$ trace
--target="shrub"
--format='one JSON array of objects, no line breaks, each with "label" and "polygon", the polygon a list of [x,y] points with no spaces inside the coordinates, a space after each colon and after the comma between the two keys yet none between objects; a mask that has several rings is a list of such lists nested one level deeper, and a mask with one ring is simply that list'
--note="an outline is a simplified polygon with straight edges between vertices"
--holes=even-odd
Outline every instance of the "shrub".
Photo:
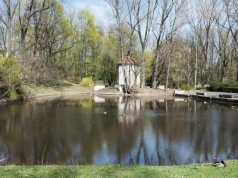
[{"label": "shrub", "polygon": [[0,97],[8,97],[11,99],[17,99],[18,95],[16,90],[21,84],[21,72],[20,72],[18,60],[14,58],[0,57]]},{"label": "shrub", "polygon": [[14,58],[8,58],[0,57],[0,77],[3,86],[9,86],[7,87],[14,85],[19,85],[17,84],[21,83],[21,73],[19,69],[19,67],[18,60]]},{"label": "shrub", "polygon": [[18,95],[16,91],[14,90],[10,90],[9,94],[9,98],[12,100],[14,100],[18,98]]},{"label": "shrub", "polygon": [[182,90],[186,90],[187,91],[191,90],[191,86],[190,86],[186,84],[182,84],[181,87]]},{"label": "shrub", "polygon": [[210,85],[207,89],[210,91],[214,91],[227,92],[238,92],[238,83],[228,83],[216,82],[218,83],[214,83]]},{"label": "shrub", "polygon": [[92,79],[92,77],[86,77],[82,79],[80,83],[81,86],[88,87],[93,87],[94,83]]}]

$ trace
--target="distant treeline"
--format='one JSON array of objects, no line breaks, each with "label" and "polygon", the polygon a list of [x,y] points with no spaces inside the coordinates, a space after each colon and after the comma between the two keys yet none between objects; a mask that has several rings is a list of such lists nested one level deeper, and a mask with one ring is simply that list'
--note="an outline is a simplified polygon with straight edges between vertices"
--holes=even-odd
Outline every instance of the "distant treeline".
[{"label": "distant treeline", "polygon": [[22,84],[42,84],[53,85],[56,80],[66,78],[78,83],[85,77],[92,77],[93,81],[102,81],[107,85],[113,86],[116,82],[116,65],[122,57],[128,54],[132,55],[140,65],[141,87],[150,86],[154,88],[162,84],[170,88],[180,88],[183,84],[192,87],[209,85],[215,82],[238,82],[238,0],[196,0],[192,1],[186,0],[104,0],[105,7],[108,7],[108,14],[104,15],[108,19],[108,24],[97,21],[91,11],[85,9],[80,11],[66,10],[63,5],[64,1],[48,0],[32,0],[26,1],[14,0],[0,1],[0,98],[7,96],[13,96],[23,92],[21,88]]}]

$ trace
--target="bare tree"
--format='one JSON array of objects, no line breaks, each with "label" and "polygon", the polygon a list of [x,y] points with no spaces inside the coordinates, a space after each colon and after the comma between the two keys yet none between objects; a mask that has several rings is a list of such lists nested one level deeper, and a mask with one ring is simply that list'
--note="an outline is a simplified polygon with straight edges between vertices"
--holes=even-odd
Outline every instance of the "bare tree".
[{"label": "bare tree", "polygon": [[148,42],[150,35],[152,25],[155,12],[155,10],[158,4],[156,0],[133,0],[134,4],[134,5],[131,12],[136,20],[136,24],[135,28],[139,38],[141,49],[141,75],[142,73],[141,79],[142,77],[141,83],[141,87],[144,88],[145,86],[145,60],[146,62],[145,55],[145,51],[147,47]]},{"label": "bare tree", "polygon": [[[21,69],[23,73],[23,77],[26,81],[35,83],[37,78],[44,78],[46,70],[45,66],[45,61],[46,55],[44,51],[46,47],[45,44],[47,43],[46,36],[47,29],[45,29],[45,25],[51,28],[50,24],[54,19],[49,16],[50,11],[56,4],[56,0],[31,0],[24,3],[21,1],[19,2],[18,7],[19,29],[20,33],[19,46],[20,50],[19,59],[21,65]],[[52,69],[47,71],[53,71]]]},{"label": "bare tree", "polygon": [[[165,42],[171,40],[171,39],[174,34],[183,24],[184,23],[180,23],[178,17],[181,17],[180,16],[184,9],[183,9],[185,2],[185,0],[173,0],[169,1],[165,0],[160,0],[162,1],[155,1],[159,3],[158,4],[156,11],[157,11],[157,16],[156,14],[155,18],[156,19],[154,23],[155,25],[153,31],[153,33],[156,39],[156,45],[154,63],[153,81],[152,86],[153,88],[157,88],[157,84],[158,85],[160,80],[161,80],[162,75],[161,75],[165,69],[165,65],[166,57],[165,59],[160,61],[160,51]],[[161,63],[161,69],[159,69],[159,63]]]},{"label": "bare tree", "polygon": [[112,19],[116,22],[118,32],[118,36],[120,48],[121,59],[123,59],[124,55],[123,44],[123,28],[125,21],[124,7],[123,0],[105,0],[105,2],[107,2],[111,9],[111,15],[110,15]]},{"label": "bare tree", "polygon": [[219,24],[217,27],[217,41],[214,45],[217,52],[219,56],[220,66],[221,67],[220,72],[219,80],[220,82],[224,82],[225,75],[226,71],[226,69],[231,58],[232,52],[232,42],[230,33],[231,32],[224,28],[222,28]]},{"label": "bare tree", "polygon": [[12,49],[12,33],[14,22],[14,18],[16,13],[17,7],[19,3],[19,0],[2,0],[2,7],[0,4],[0,23],[3,25],[0,27],[0,31],[3,44],[5,53],[4,55],[8,56],[11,55]]},{"label": "bare tree", "polygon": [[217,12],[218,4],[217,0],[208,0],[210,1],[205,0],[199,1],[197,0],[192,8],[190,9],[188,19],[188,23],[190,27],[196,36],[199,45],[198,49],[199,48],[202,54],[203,59],[203,63],[201,60],[200,62],[201,66],[200,67],[200,73],[204,74],[200,76],[203,83],[208,83],[210,82],[211,74],[211,69],[214,58],[213,59],[214,51],[213,41],[214,39],[214,32],[215,20],[217,16]]},{"label": "bare tree", "polygon": [[[43,23],[41,22],[45,20],[41,18],[42,14],[42,10],[43,11],[50,9],[56,2],[53,0],[47,1],[49,0],[38,1],[40,0],[31,0],[24,4],[22,3],[24,2],[20,2],[18,7],[19,13],[20,32],[20,42],[22,45],[23,48],[25,44],[25,38],[26,40],[27,33],[30,27],[34,27],[35,29],[35,35],[34,33],[35,39],[36,45],[37,45],[38,36],[40,23]],[[36,49],[34,51],[34,53],[36,53]],[[33,23],[32,25],[32,21],[33,19]],[[37,48],[36,46],[34,47]]]},{"label": "bare tree", "polygon": [[237,68],[236,75],[236,82],[238,82],[238,54],[237,50],[238,42],[238,2],[236,0],[232,0],[226,1],[228,0],[223,0],[223,3],[225,8],[225,12],[227,16],[227,19],[228,27],[224,25],[222,26],[228,28],[231,34],[235,45],[234,44],[233,52],[232,54],[234,59],[236,62],[236,70]]},{"label": "bare tree", "polygon": [[125,0],[126,8],[125,6],[126,11],[125,9],[126,16],[127,18],[125,19],[130,29],[128,36],[129,38],[129,49],[127,49],[131,52],[132,51],[133,43],[133,37],[135,30],[136,26],[138,25],[138,21],[136,21],[136,19],[134,17],[133,13],[133,9],[134,9],[136,4],[135,1],[136,0]]}]

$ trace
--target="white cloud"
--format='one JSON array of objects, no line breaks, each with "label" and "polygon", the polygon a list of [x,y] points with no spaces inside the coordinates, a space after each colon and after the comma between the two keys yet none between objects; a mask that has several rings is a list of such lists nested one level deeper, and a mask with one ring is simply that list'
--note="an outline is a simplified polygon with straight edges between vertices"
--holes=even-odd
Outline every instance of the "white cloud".
[{"label": "white cloud", "polygon": [[71,3],[67,5],[74,9],[79,11],[83,9],[88,9],[93,15],[94,13],[95,18],[97,22],[103,22],[105,26],[106,24],[107,26],[108,22],[105,15],[108,10],[108,7],[106,3],[102,0],[73,0],[75,1],[71,1]]}]

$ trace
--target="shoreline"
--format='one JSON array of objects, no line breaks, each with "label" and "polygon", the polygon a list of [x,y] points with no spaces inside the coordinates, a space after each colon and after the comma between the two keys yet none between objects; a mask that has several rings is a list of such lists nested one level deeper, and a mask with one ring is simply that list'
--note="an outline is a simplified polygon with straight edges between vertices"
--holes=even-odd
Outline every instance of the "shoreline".
[{"label": "shoreline", "polygon": [[[238,94],[236,93],[213,92],[197,90],[197,91],[170,90],[166,91],[161,89],[143,88],[135,88],[132,94],[127,94],[120,92],[116,89],[112,87],[108,87],[97,91],[94,91],[93,87],[83,87],[78,84],[71,83],[67,81],[64,81],[65,86],[61,87],[52,87],[38,86],[34,86],[24,85],[24,96],[20,96],[16,99],[10,99],[6,98],[0,99],[0,104],[17,102],[22,101],[32,100],[40,98],[57,96],[78,95],[85,95],[110,97],[125,96],[129,96],[137,98],[144,98],[161,99],[170,98],[170,99],[175,97],[180,98],[190,98],[198,100],[202,100],[217,103],[238,104]],[[236,98],[225,98],[224,96],[231,97],[231,95],[236,95]],[[218,96],[223,95],[223,97]]]},{"label": "shoreline", "polygon": [[165,92],[151,93],[147,92],[141,93],[137,93],[127,94],[120,92],[100,92],[94,91],[90,88],[88,88],[87,91],[60,91],[37,94],[36,95],[22,96],[17,99],[5,99],[7,98],[0,99],[0,104],[12,103],[20,101],[25,101],[43,98],[49,97],[60,96],[82,95],[84,95],[107,97],[129,96],[136,98],[151,98],[155,99],[155,97],[157,97],[156,99],[164,99],[168,98],[170,99],[175,97],[178,98],[190,98],[198,100],[202,100],[211,102],[216,103],[237,104],[238,104],[238,98],[227,98],[217,96],[220,94],[225,94],[221,92],[205,92],[211,94],[207,95],[196,94],[193,92],[188,92],[176,94],[172,91],[168,92],[164,91]]},{"label": "shoreline", "polygon": [[[93,91],[93,88],[80,87],[73,90],[69,87],[70,88],[56,89],[52,89],[52,88],[48,91],[47,92],[48,88],[46,90],[43,86],[42,88],[38,88],[32,93],[34,94],[29,94],[27,97],[27,93],[25,96],[20,96],[20,97],[16,99],[12,99],[6,98],[0,99],[0,103],[10,103],[20,101],[24,101],[36,99],[45,97],[58,96],[82,95],[101,96],[122,96],[141,97],[164,97],[162,98],[171,97],[172,95],[172,91],[168,93],[169,92],[158,90],[160,89],[143,89],[143,91],[137,92],[130,94],[123,93],[115,90],[111,91]],[[30,90],[34,90],[34,87],[33,89]]]},{"label": "shoreline", "polygon": [[17,99],[12,100],[10,99],[0,99],[0,103],[8,103],[20,101],[25,101],[37,99],[46,97],[61,96],[65,96],[69,95],[67,96],[74,95],[89,95],[92,93],[88,92],[58,92],[54,93],[42,94],[31,96],[24,96]]}]

